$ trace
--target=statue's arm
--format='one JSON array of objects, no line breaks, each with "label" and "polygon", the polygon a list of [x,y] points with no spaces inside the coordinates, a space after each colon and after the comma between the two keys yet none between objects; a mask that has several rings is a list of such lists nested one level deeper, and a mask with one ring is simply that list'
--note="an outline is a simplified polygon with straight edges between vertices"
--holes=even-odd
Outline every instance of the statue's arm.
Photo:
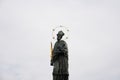
[{"label": "statue's arm", "polygon": [[68,59],[68,47],[66,42],[64,42],[64,47],[63,45],[62,51],[63,55]]},{"label": "statue's arm", "polygon": [[68,53],[68,49],[67,44],[65,41],[63,44],[62,50],[61,50],[64,54]]}]

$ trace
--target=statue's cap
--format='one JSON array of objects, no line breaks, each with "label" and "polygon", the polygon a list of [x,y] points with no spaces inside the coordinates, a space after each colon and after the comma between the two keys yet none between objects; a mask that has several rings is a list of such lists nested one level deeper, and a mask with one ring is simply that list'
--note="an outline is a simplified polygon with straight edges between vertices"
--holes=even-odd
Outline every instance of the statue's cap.
[{"label": "statue's cap", "polygon": [[59,31],[57,35],[59,35],[64,36],[64,32],[63,31]]}]

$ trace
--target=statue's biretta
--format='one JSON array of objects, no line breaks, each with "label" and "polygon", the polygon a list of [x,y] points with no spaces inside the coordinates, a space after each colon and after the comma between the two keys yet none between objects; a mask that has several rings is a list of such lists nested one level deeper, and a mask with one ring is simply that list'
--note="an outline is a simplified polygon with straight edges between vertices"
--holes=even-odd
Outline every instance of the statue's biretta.
[{"label": "statue's biretta", "polygon": [[57,35],[59,35],[64,36],[64,35],[63,31],[59,31]]}]

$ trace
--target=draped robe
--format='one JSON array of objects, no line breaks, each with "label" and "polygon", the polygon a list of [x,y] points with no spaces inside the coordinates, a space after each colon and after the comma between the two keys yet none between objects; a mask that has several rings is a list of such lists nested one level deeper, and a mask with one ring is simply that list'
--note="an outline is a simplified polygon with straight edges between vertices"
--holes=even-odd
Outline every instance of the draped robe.
[{"label": "draped robe", "polygon": [[57,41],[54,46],[52,59],[51,62],[53,65],[53,80],[68,80],[69,73],[68,70],[68,50],[67,43],[65,41],[61,40],[59,41]]}]

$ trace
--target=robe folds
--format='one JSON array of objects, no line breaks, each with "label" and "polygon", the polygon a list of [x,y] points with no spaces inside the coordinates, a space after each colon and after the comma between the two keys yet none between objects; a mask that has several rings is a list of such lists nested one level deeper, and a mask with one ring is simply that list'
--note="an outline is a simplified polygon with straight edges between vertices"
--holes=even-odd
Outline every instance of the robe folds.
[{"label": "robe folds", "polygon": [[51,62],[53,65],[53,80],[68,80],[69,73],[68,70],[69,65],[68,64],[68,50],[67,43],[65,41],[61,40],[59,41],[57,41],[54,46],[52,59]]}]

